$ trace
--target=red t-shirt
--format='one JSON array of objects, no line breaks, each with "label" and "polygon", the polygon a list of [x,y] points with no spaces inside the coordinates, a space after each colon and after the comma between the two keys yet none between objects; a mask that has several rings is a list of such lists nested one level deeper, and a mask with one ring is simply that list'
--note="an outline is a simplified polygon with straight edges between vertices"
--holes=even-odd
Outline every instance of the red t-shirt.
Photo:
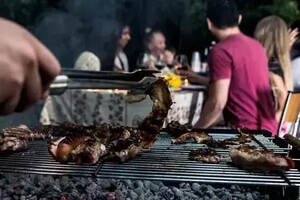
[{"label": "red t-shirt", "polygon": [[230,79],[230,84],[227,104],[224,110],[224,118],[234,128],[241,128],[259,130],[268,130],[274,135],[276,132],[278,123],[276,122],[275,117],[274,102],[272,96],[269,79],[268,64],[267,58],[263,47],[255,40],[243,34],[235,34],[217,44],[210,53],[209,65],[211,73],[211,80],[214,81],[222,79]]}]

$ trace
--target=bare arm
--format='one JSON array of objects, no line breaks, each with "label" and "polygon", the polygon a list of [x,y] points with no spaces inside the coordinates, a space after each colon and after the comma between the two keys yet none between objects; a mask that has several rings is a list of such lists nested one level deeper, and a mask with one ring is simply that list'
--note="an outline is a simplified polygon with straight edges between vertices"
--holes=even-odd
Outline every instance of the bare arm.
[{"label": "bare arm", "polygon": [[183,78],[187,78],[189,82],[194,83],[206,85],[209,85],[209,78],[201,75],[199,75],[196,73],[192,71],[188,70],[176,70],[175,73],[183,77]]},{"label": "bare arm", "polygon": [[270,73],[270,77],[272,84],[273,90],[275,90],[275,101],[277,101],[277,105],[275,113],[276,119],[278,122],[280,119],[281,115],[284,108],[285,103],[286,99],[288,93],[284,82],[282,78],[278,75],[271,72]]},{"label": "bare arm", "polygon": [[219,118],[220,117],[227,102],[229,90],[230,83],[230,79],[222,79],[220,80],[214,81],[210,84],[209,91],[209,95],[207,100],[201,113],[200,120],[196,123],[195,127],[200,128],[207,128],[216,122]]}]

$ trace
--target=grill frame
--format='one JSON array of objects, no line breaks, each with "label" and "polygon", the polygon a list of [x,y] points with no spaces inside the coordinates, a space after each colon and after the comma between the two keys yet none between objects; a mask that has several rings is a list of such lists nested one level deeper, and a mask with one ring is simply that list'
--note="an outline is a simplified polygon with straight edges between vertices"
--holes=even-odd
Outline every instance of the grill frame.
[{"label": "grill frame", "polygon": [[[218,184],[231,184],[250,185],[273,186],[287,186],[300,187],[300,173],[297,169],[293,169],[281,174],[274,174],[252,173],[237,168],[226,163],[228,159],[228,150],[220,149],[216,149],[217,152],[224,156],[223,162],[219,164],[210,164],[193,161],[188,160],[188,153],[194,149],[207,147],[206,145],[187,142],[188,143],[177,145],[170,145],[170,138],[163,132],[153,147],[147,150],[142,151],[135,159],[121,164],[108,162],[102,163],[98,166],[81,166],[73,163],[63,164],[56,162],[51,156],[48,151],[48,146],[45,141],[35,141],[30,144],[29,150],[0,157],[0,172],[5,173],[26,173],[48,175],[73,176],[90,177],[98,178],[138,179],[154,181],[157,180],[163,181],[190,182]],[[290,149],[286,148],[281,148],[274,143],[271,138],[267,137],[262,134],[257,134],[252,144],[260,148],[269,149],[277,153],[287,155]],[[208,133],[216,139],[223,139],[237,136],[237,132],[230,130],[212,130]]]}]

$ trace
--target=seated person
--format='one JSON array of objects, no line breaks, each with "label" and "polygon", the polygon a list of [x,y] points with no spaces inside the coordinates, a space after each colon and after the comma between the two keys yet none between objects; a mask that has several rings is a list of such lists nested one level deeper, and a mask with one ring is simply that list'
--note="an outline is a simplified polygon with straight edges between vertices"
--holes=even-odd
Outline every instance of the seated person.
[{"label": "seated person", "polygon": [[267,55],[269,68],[269,76],[274,99],[275,103],[274,107],[276,114],[276,118],[279,123],[282,112],[283,111],[288,90],[293,90],[293,84],[291,72],[290,49],[290,37],[287,24],[280,17],[274,16],[268,16],[260,20],[257,25],[254,34],[256,39],[261,43],[265,50]]},{"label": "seated person", "polygon": [[114,61],[114,71],[119,71],[128,72],[129,70],[128,60],[126,55],[124,51],[124,49],[130,40],[131,39],[130,32],[130,27],[127,25],[125,25],[122,30],[122,32],[119,39],[118,40],[116,50],[116,55]]},{"label": "seated person", "polygon": [[100,60],[96,55],[91,52],[87,51],[84,51],[84,52],[80,54],[76,61],[74,65],[74,69],[84,70],[93,71],[100,71],[101,69],[101,65]]},{"label": "seated person", "polygon": [[158,70],[162,69],[164,66],[163,62],[163,58],[166,46],[165,42],[167,42],[163,33],[159,31],[152,31],[146,36],[145,43],[146,51],[142,56],[140,59],[139,67],[145,67],[149,69],[153,69]]}]

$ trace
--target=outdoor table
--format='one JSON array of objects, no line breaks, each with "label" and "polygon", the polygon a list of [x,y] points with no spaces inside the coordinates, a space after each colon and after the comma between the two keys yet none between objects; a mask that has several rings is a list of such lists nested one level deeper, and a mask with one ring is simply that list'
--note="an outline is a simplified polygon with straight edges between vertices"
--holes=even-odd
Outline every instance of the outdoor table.
[{"label": "outdoor table", "polygon": [[[144,100],[137,102],[132,102],[130,96],[126,91],[114,90],[70,90],[59,96],[50,96],[46,101],[41,113],[40,123],[46,125],[56,125],[65,122],[71,122],[87,126],[102,123],[116,123],[127,126],[136,126],[151,112],[153,103],[148,95]],[[168,122],[175,120],[183,124],[188,123],[195,124],[199,118],[202,107],[204,96],[203,90],[171,90],[171,95],[173,103],[166,120]]]}]

